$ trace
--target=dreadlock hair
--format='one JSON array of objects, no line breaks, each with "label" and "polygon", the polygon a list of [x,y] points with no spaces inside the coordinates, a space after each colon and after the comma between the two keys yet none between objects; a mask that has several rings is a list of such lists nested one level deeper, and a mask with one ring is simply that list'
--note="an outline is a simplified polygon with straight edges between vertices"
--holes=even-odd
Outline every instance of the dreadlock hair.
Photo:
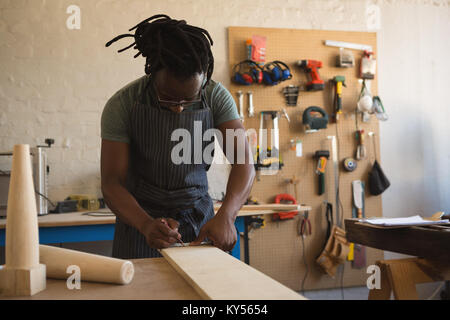
[{"label": "dreadlock hair", "polygon": [[126,37],[133,37],[135,42],[124,48],[117,51],[120,53],[134,46],[139,52],[133,57],[135,58],[141,55],[146,58],[145,71],[146,74],[153,75],[161,69],[166,68],[175,75],[183,78],[187,78],[197,73],[205,72],[207,76],[207,84],[211,78],[213,72],[214,62],[213,56],[211,50],[213,43],[212,39],[206,30],[193,26],[187,24],[185,20],[175,20],[166,15],[159,14],[144,20],[129,30],[130,31],[136,29],[135,34],[123,34],[118,36],[106,43],[106,47],[119,40]]}]

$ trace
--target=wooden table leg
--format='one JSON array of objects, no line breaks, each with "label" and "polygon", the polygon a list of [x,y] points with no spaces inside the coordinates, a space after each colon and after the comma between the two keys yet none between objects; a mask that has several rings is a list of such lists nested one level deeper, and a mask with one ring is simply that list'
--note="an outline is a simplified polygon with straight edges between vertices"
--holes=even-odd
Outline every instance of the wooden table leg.
[{"label": "wooden table leg", "polygon": [[[372,289],[369,293],[369,300],[382,299],[390,299],[391,291],[395,292],[393,297],[397,300],[418,300],[418,296],[415,284],[436,281],[431,275],[424,272],[425,260],[416,258],[408,258],[406,259],[389,260],[377,261],[376,264],[380,267],[381,275],[381,289]],[[436,277],[438,277],[439,273],[434,272]]]},{"label": "wooden table leg", "polygon": [[387,266],[389,270],[388,275],[389,275],[393,290],[395,299],[398,300],[418,300],[418,296],[416,288],[416,284],[414,278],[413,279],[411,269],[412,267],[410,263],[394,263]]}]

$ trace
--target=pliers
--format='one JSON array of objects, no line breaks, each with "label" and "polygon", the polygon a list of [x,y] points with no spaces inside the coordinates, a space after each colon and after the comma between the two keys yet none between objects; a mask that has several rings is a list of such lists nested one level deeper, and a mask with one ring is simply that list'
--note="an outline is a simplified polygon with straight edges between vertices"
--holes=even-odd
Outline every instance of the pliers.
[{"label": "pliers", "polygon": [[303,221],[302,219],[300,230],[300,235],[304,236],[313,234],[312,233],[312,230],[310,221],[308,217],[309,214],[307,210],[304,214]]}]

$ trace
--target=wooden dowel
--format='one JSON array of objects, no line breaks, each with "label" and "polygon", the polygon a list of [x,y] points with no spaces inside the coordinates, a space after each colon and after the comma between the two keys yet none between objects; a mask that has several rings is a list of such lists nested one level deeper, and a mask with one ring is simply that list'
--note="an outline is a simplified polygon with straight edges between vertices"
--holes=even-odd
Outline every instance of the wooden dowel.
[{"label": "wooden dowel", "polygon": [[80,269],[81,281],[87,281],[120,284],[127,284],[131,282],[134,276],[134,264],[130,261],[103,256],[67,249],[44,245],[40,245],[40,262],[46,265],[48,278],[61,279],[66,279],[71,275],[67,273],[67,268],[72,265],[77,265]]}]

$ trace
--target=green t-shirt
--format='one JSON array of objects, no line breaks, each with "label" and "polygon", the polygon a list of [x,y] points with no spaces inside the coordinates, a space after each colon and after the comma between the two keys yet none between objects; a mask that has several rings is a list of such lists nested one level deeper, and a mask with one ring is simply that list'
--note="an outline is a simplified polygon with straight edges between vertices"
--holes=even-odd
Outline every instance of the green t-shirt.
[{"label": "green t-shirt", "polygon": [[[119,142],[130,143],[130,138],[128,133],[130,117],[129,116],[131,109],[136,100],[142,96],[142,92],[150,77],[146,75],[131,82],[115,93],[107,102],[104,108],[101,119],[101,135],[102,139],[110,140]],[[209,84],[205,87],[206,98],[213,114],[214,128],[227,121],[239,119],[239,116],[235,102],[231,94],[221,83],[210,80]],[[145,104],[150,102],[150,96],[148,89],[144,97]],[[201,105],[194,105],[189,108],[197,108]]]}]

